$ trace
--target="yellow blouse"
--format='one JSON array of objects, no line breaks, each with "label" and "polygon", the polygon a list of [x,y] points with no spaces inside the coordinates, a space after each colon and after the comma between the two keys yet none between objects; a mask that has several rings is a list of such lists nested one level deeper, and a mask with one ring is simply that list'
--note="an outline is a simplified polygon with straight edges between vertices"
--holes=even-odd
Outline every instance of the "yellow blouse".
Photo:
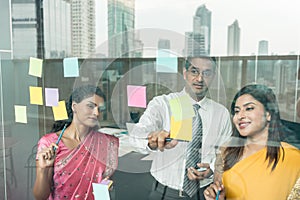
[{"label": "yellow blouse", "polygon": [[300,150],[286,143],[281,143],[284,148],[284,159],[282,162],[283,153],[281,148],[280,153],[280,159],[274,171],[271,171],[272,164],[268,168],[268,160],[264,159],[266,158],[267,147],[235,164],[232,168],[224,172],[223,177],[223,183],[225,188],[227,200],[231,199],[260,200],[286,200],[293,187],[300,175]]}]

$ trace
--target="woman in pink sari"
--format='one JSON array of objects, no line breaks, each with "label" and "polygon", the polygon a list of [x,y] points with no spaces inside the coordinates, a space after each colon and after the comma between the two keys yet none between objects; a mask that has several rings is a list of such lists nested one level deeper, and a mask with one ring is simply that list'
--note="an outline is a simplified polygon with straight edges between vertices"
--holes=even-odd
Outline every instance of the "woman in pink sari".
[{"label": "woman in pink sari", "polygon": [[[105,95],[99,88],[91,85],[86,85],[76,88],[73,92],[67,104],[67,110],[69,119],[65,121],[59,121],[53,125],[51,133],[45,135],[38,141],[38,149],[36,159],[36,181],[33,189],[33,193],[36,199],[53,199],[57,200],[66,199],[94,199],[93,192],[92,183],[98,183],[103,179],[111,176],[117,167],[118,159],[118,150],[119,142],[117,138],[97,132],[99,125],[98,119],[103,111],[105,100]],[[62,131],[63,133],[60,142],[56,144]]]}]

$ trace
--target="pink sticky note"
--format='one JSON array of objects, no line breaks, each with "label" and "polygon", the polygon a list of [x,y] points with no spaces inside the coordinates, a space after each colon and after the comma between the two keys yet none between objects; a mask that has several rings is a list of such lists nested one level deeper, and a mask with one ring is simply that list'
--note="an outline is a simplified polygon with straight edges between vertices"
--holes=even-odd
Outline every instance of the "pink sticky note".
[{"label": "pink sticky note", "polygon": [[58,88],[45,88],[45,98],[46,106],[58,106],[59,97]]},{"label": "pink sticky note", "polygon": [[127,85],[127,92],[128,106],[133,107],[137,107],[146,108],[146,86],[141,86]]}]

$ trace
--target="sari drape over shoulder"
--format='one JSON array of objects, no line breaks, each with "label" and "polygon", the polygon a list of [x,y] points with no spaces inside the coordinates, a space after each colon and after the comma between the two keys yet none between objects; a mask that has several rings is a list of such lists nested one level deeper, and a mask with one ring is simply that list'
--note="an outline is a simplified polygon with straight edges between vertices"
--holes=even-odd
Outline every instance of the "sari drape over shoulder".
[{"label": "sari drape over shoulder", "polygon": [[[54,164],[53,187],[49,199],[61,200],[62,199],[94,199],[93,192],[92,183],[98,183],[107,176],[111,176],[117,167],[118,161],[118,149],[119,143],[118,138],[108,135],[93,131],[91,131],[80,144],[79,146],[73,149],[68,149],[61,140]],[[51,143],[56,141],[58,137],[55,133],[45,135],[41,138],[38,144],[38,151],[45,147],[48,147]]]},{"label": "sari drape over shoulder", "polygon": [[[254,154],[238,162],[230,169],[223,173],[223,182],[226,193],[226,199],[253,200],[263,199],[266,200],[272,200],[276,199],[281,200],[286,200],[293,187],[300,175],[300,150],[286,143],[281,143],[284,149],[284,154],[281,148],[279,161],[275,169],[271,172],[272,164],[268,167],[269,162],[266,158],[267,149],[265,148]],[[282,160],[283,156],[284,156],[284,160]]]}]

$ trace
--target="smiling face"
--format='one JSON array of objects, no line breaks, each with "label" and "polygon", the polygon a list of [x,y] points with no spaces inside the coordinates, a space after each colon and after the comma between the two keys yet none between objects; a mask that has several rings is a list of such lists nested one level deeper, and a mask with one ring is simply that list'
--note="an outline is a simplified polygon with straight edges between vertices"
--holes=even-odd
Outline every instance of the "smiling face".
[{"label": "smiling face", "polygon": [[88,127],[92,128],[98,125],[100,125],[99,124],[98,120],[101,115],[101,112],[104,105],[104,100],[103,98],[96,95],[83,99],[80,103],[73,102],[72,107],[74,115],[74,120],[76,120],[76,122]]},{"label": "smiling face", "polygon": [[192,96],[196,96],[196,97],[198,101],[202,99],[206,94],[210,85],[211,81],[213,80],[214,74],[214,67],[212,61],[206,58],[193,58],[191,61],[191,65],[186,69],[185,67],[183,71],[184,78],[186,81],[187,86],[187,90],[190,94]]},{"label": "smiling face", "polygon": [[269,112],[266,112],[264,106],[258,101],[250,95],[248,94],[244,94],[238,98],[235,104],[234,109],[233,123],[241,135],[243,136],[252,138],[259,137],[262,135],[268,135],[268,131],[269,123],[268,123],[271,119]]}]

